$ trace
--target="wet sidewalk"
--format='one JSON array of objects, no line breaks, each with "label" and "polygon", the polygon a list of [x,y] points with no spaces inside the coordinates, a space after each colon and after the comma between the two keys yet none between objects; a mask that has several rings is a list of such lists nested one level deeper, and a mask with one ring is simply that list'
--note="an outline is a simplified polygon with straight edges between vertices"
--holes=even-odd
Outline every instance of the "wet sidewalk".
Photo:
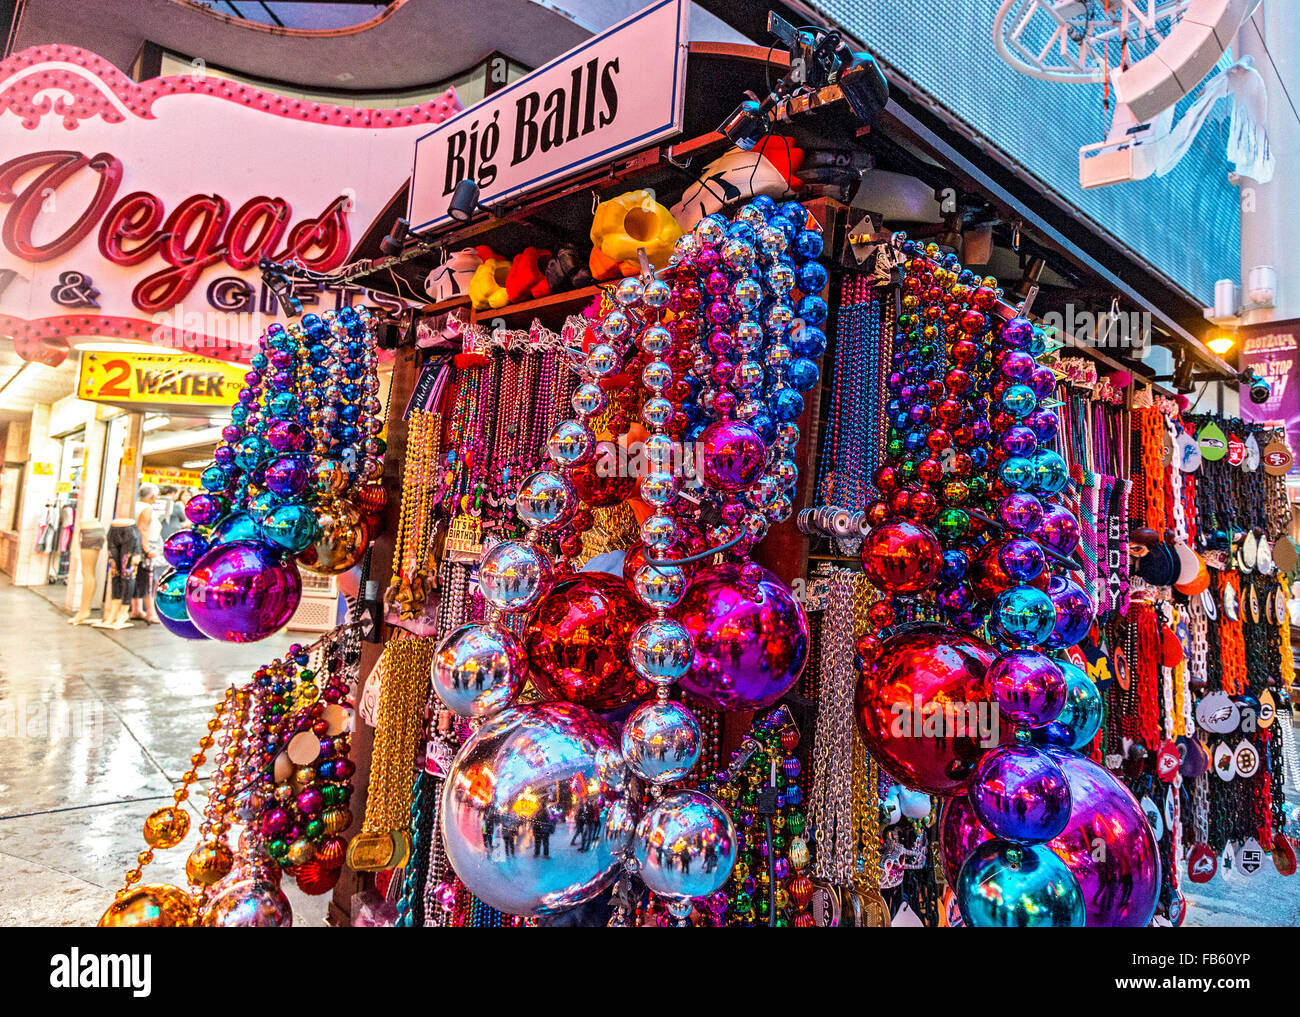
[{"label": "wet sidewalk", "polygon": [[[187,641],[141,622],[121,632],[69,625],[62,607],[63,587],[17,588],[0,579],[0,925],[95,925],[144,845],[141,828],[147,814],[170,801],[216,703],[229,683],[245,681],[254,668],[279,656],[293,641],[309,641],[309,634],[281,635],[250,645]],[[184,884],[184,860],[197,839],[201,793],[191,803],[193,824],[188,839],[175,849],[157,851],[143,881]],[[285,880],[297,925],[322,925],[329,896],[308,898]]]}]

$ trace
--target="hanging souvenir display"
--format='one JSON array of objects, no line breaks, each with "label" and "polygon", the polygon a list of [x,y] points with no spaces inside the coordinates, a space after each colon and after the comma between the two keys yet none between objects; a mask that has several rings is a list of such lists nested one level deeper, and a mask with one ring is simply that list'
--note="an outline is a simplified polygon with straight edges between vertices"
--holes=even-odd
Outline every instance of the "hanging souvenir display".
[{"label": "hanging souvenir display", "polygon": [[[292,909],[280,886],[284,874],[291,875],[300,891],[314,895],[331,892],[344,866],[346,844],[341,835],[353,823],[349,806],[356,766],[350,758],[351,703],[360,655],[355,623],[336,629],[311,646],[292,645],[284,657],[256,670],[247,682],[229,688],[218,703],[170,805],[152,812],[144,823],[145,847],[99,924],[106,927],[283,927],[292,924]],[[185,860],[187,887],[141,883],[144,868],[154,860],[155,851],[181,846],[191,828],[191,793],[208,758],[214,751],[211,781],[202,809],[198,841]],[[235,827],[241,828],[233,844],[230,837]]]},{"label": "hanging souvenir display", "polygon": [[302,588],[299,566],[321,575],[336,575],[357,565],[368,546],[387,492],[379,485],[384,449],[373,313],[359,305],[267,329],[209,467],[201,474],[204,491],[190,499],[185,511],[194,527],[169,536],[162,551],[172,570],[160,579],[159,612],[165,626],[182,637],[251,643],[283,628],[298,607]]},{"label": "hanging souvenir display", "polygon": [[[879,250],[870,273],[846,250],[844,207],[826,199],[781,202],[754,186],[745,198],[668,209],[643,189],[595,202],[589,258],[571,245],[477,251],[447,299],[472,316],[410,351],[408,401],[392,413],[400,490],[385,491],[373,317],[353,308],[269,330],[192,513],[197,528],[169,538],[159,606],[178,633],[247,642],[282,626],[296,601],[298,566],[333,575],[360,561],[391,495],[392,557],[375,665],[353,696],[349,653],[296,648],[225,699],[173,805],[150,817],[140,859],[105,924],[287,924],[276,881],[286,872],[309,894],[331,890],[345,865],[358,881],[354,925],[524,928],[545,925],[1137,927],[1181,922],[1194,888],[1225,870],[1295,872],[1285,799],[1291,681],[1289,505],[1274,431],[1209,413],[1065,345],[1026,308],[945,248],[860,226]],[[219,768],[183,888],[141,882],[152,852],[184,839],[188,792],[214,744]],[[364,808],[352,815],[347,706],[373,731]],[[570,293],[585,258],[596,286]],[[321,645],[343,647],[356,633],[344,626]]]}]

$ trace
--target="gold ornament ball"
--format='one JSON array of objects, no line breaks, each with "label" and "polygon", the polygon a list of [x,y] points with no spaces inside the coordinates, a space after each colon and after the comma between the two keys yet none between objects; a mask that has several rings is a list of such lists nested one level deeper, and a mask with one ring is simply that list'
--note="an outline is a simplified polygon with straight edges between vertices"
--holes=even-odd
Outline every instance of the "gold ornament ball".
[{"label": "gold ornament ball", "polygon": [[224,842],[219,841],[214,843],[198,844],[189,856],[186,863],[186,876],[193,885],[210,886],[226,876],[232,869],[234,859],[230,846]]},{"label": "gold ornament ball", "polygon": [[155,811],[146,818],[143,830],[144,839],[152,848],[170,848],[181,842],[187,834],[190,826],[190,817],[184,809],[177,807],[165,807]]},{"label": "gold ornament ball", "polygon": [[301,566],[314,574],[328,576],[337,575],[347,571],[360,561],[370,541],[370,531],[360,511],[345,499],[337,499],[331,504],[318,507],[316,511],[321,534],[317,542],[299,554],[297,561]]},{"label": "gold ornament ball", "polygon": [[311,766],[303,766],[297,768],[293,775],[293,783],[300,789],[315,783],[317,776],[317,772],[315,768]]},{"label": "gold ornament ball", "polygon": [[327,833],[332,834],[337,834],[347,829],[351,824],[352,816],[348,807],[334,806],[324,810],[321,817]]},{"label": "gold ornament ball", "polygon": [[342,468],[332,461],[328,460],[322,460],[310,467],[310,475],[309,480],[312,488],[320,498],[325,498],[342,493],[347,488],[347,474]]},{"label": "gold ornament ball", "polygon": [[168,928],[193,926],[195,919],[195,903],[187,892],[178,887],[162,884],[141,886],[120,894],[99,920],[98,926],[108,928],[136,927],[147,928]]},{"label": "gold ornament ball", "polygon": [[295,866],[302,865],[312,860],[315,854],[315,848],[311,841],[300,837],[289,846],[287,858],[290,864]]}]

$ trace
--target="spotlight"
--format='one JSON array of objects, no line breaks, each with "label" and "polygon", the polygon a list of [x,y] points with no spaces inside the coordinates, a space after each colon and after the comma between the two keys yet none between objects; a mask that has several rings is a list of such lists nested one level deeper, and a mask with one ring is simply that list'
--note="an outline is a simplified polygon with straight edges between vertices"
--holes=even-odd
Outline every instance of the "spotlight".
[{"label": "spotlight", "polygon": [[791,70],[780,80],[769,94],[761,99],[751,91],[717,130],[741,150],[751,150],[769,129],[769,114],[784,98],[797,95],[809,95],[828,85],[837,84],[855,116],[863,123],[871,124],[888,100],[888,83],[870,53],[850,51],[838,31],[808,30],[798,28],[769,10],[767,30],[789,49]]},{"label": "spotlight", "polygon": [[409,220],[399,217],[395,222],[390,234],[384,237],[380,244],[380,250],[386,257],[397,257],[402,253],[405,242],[409,232]]},{"label": "spotlight", "polygon": [[471,218],[478,206],[480,188],[476,180],[467,178],[460,181],[456,184],[448,209],[448,214],[454,221],[462,223],[466,222]]},{"label": "spotlight", "polygon": [[853,112],[863,124],[873,123],[888,101],[889,91],[887,80],[872,56],[864,52],[849,52],[844,68],[839,72],[838,83]]},{"label": "spotlight", "polygon": [[764,105],[750,92],[730,116],[724,121],[719,130],[736,147],[746,151],[752,150],[758,142],[768,132],[768,122]]},{"label": "spotlight", "polygon": [[1177,392],[1186,393],[1192,390],[1194,383],[1194,372],[1195,364],[1192,357],[1180,347],[1177,356],[1177,361],[1172,380],[1173,387]]}]

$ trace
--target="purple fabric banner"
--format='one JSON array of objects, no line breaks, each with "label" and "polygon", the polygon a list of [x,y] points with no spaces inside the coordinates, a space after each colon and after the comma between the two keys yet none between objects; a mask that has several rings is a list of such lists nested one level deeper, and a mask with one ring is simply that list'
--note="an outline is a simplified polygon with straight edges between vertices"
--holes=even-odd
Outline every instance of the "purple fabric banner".
[{"label": "purple fabric banner", "polygon": [[[1271,384],[1271,394],[1264,403],[1254,404],[1245,385],[1240,392],[1240,415],[1243,420],[1271,426],[1284,426],[1293,456],[1300,447],[1300,344],[1300,318],[1241,326],[1236,330],[1240,348],[1239,363],[1242,369],[1250,368]],[[1300,456],[1289,471],[1300,476]]]}]

